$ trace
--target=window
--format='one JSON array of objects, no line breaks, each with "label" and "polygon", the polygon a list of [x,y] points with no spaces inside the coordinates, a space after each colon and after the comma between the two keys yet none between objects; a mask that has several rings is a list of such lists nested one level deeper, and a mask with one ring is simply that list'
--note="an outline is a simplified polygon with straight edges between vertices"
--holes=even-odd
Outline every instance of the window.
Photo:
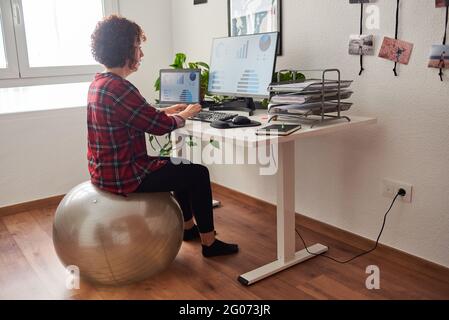
[{"label": "window", "polygon": [[1,14],[0,15],[0,69],[6,69],[7,65],[6,62],[5,47],[3,42],[4,36],[3,38],[3,33],[2,28],[3,30],[2,23],[3,25]]},{"label": "window", "polygon": [[[61,82],[70,82],[70,77],[79,81],[81,75],[89,76],[102,69],[92,58],[90,48],[90,36],[94,29],[97,22],[104,16],[118,11],[118,0],[0,0],[0,79],[9,79],[15,83],[20,79],[26,83],[26,79],[44,78],[55,77],[69,78]],[[6,81],[0,80],[0,88]]]},{"label": "window", "polygon": [[0,79],[5,78],[15,78],[19,77],[17,57],[15,49],[14,29],[12,21],[12,17],[9,0],[0,0]]}]

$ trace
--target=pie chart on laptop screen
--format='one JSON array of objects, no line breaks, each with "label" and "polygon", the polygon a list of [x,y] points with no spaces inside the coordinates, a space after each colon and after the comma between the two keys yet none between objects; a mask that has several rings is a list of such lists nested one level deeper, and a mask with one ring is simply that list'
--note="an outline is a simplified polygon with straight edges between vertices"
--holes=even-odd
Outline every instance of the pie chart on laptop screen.
[{"label": "pie chart on laptop screen", "polygon": [[191,72],[189,77],[192,82],[196,80],[197,76],[195,72]]}]

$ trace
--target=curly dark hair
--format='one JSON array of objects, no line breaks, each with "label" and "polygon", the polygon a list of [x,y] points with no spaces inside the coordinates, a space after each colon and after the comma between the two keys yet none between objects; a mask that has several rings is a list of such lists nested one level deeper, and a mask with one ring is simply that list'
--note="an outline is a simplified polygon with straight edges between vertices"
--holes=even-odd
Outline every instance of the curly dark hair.
[{"label": "curly dark hair", "polygon": [[122,17],[116,15],[112,15],[105,18],[97,24],[95,29],[91,37],[91,49],[94,59],[101,64],[109,68],[124,67],[128,61],[128,66],[131,70],[135,70],[138,62],[135,59],[135,50],[139,50],[136,46],[137,43],[139,46],[142,41],[146,41],[146,37],[140,26],[134,22]]}]

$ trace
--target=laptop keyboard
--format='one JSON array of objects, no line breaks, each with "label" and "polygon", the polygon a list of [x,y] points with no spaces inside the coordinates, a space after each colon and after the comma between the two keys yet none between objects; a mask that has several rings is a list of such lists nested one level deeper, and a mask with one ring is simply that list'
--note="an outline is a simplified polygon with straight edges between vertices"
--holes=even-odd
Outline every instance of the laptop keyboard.
[{"label": "laptop keyboard", "polygon": [[211,122],[219,120],[224,121],[230,120],[237,116],[238,116],[238,114],[226,113],[222,112],[210,111],[200,111],[198,114],[188,119],[193,120],[207,122]]}]

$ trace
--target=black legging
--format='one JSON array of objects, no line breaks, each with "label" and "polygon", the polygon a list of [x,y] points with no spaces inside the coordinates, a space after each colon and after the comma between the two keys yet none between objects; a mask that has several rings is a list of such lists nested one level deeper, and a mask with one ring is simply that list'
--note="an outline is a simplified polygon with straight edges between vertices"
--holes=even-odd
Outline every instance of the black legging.
[{"label": "black legging", "polygon": [[193,164],[184,159],[167,158],[161,157],[164,160],[168,160],[167,164],[161,168],[147,175],[143,181],[135,192],[139,193],[150,192],[174,192],[175,197],[183,211],[184,221],[190,221],[194,215],[200,232],[205,233],[214,231],[212,200],[212,195],[209,172],[205,166],[197,164]]}]

